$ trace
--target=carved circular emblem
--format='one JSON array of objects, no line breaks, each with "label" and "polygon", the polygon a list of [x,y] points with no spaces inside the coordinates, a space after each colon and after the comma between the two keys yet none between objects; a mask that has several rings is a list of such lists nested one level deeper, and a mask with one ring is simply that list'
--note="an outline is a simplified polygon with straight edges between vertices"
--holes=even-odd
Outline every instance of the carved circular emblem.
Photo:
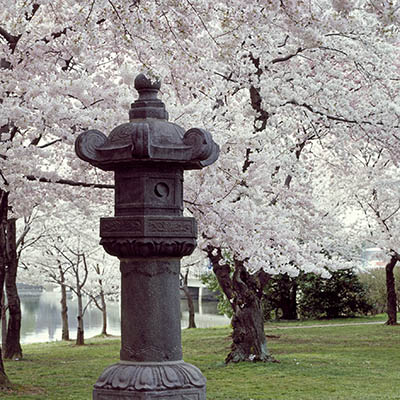
[{"label": "carved circular emblem", "polygon": [[157,184],[156,185],[154,191],[157,197],[161,198],[165,198],[168,197],[169,193],[169,189],[168,185],[162,182],[161,182]]}]

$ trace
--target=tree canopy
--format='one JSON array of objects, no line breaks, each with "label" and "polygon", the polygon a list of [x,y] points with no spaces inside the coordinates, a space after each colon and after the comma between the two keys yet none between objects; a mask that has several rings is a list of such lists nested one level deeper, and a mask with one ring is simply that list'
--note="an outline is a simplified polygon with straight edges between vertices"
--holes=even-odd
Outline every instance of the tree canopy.
[{"label": "tree canopy", "polygon": [[[72,146],[77,133],[89,127],[107,131],[127,119],[126,112],[134,96],[132,84],[136,72],[142,70],[163,80],[163,96],[173,120],[184,125],[201,125],[212,131],[222,150],[219,165],[187,179],[186,199],[204,227],[204,236],[208,242],[226,246],[253,269],[264,268],[291,271],[297,267],[308,270],[317,268],[315,257],[323,247],[336,254],[340,245],[332,239],[342,235],[335,213],[337,194],[332,189],[330,175],[346,174],[357,152],[366,157],[380,157],[382,164],[396,168],[399,153],[397,89],[399,72],[396,57],[398,46],[398,12],[393,2],[320,0],[306,4],[300,1],[244,2],[136,1],[130,2],[101,0],[82,3],[71,1],[18,1],[13,5],[3,0],[0,33],[2,68],[0,89],[2,125],[1,155],[2,188],[10,193],[10,203],[17,214],[26,212],[37,200],[43,184],[26,180],[26,176],[43,177],[54,181],[61,178],[107,183],[108,176],[100,176],[75,157]],[[369,166],[360,165],[346,177],[358,174],[360,186],[372,171]],[[50,202],[61,194],[73,201],[65,190],[46,187],[46,199]],[[341,189],[347,193],[350,185],[343,179]],[[86,190],[73,197],[89,196]]]},{"label": "tree canopy", "polygon": [[[81,189],[73,194],[61,186],[44,186],[37,179],[110,183],[111,176],[88,167],[75,156],[72,147],[78,132],[90,128],[107,132],[127,119],[128,104],[135,98],[131,85],[138,71],[163,81],[162,96],[173,121],[187,127],[200,126],[210,130],[222,149],[218,164],[203,171],[187,174],[185,192],[186,207],[200,221],[200,247],[212,258],[215,272],[235,264],[233,278],[225,274],[227,291],[260,285],[261,274],[313,272],[327,276],[327,269],[352,267],[366,241],[385,249],[391,257],[398,257],[398,186],[396,178],[400,153],[399,120],[399,14],[397,2],[376,0],[248,1],[102,0],[83,2],[72,0],[18,0],[12,3],[1,0],[0,47],[1,70],[0,83],[0,188],[8,194],[13,213],[17,216],[29,213],[34,205],[54,205],[61,198],[84,205],[108,201],[106,197]],[[231,296],[235,308],[244,307],[245,297]],[[363,212],[356,215],[361,224],[351,224],[347,219],[359,209]]]}]

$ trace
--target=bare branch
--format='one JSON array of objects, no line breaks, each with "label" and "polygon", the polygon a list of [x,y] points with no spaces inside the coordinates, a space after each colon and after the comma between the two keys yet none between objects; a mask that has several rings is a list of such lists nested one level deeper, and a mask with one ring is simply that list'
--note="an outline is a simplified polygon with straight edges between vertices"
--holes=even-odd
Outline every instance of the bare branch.
[{"label": "bare branch", "polygon": [[89,187],[101,189],[114,189],[115,187],[114,185],[108,184],[104,184],[90,183],[75,181],[65,179],[61,179],[56,181],[52,181],[49,179],[36,177],[32,175],[28,175],[24,177],[30,181],[38,181],[44,183],[48,183],[61,184],[70,186],[85,187]]},{"label": "bare branch", "polygon": [[178,37],[176,35],[170,24],[169,20],[165,12],[161,15],[164,17],[168,27],[171,33],[175,39],[177,45],[181,48],[184,53],[188,55],[187,49],[184,48],[180,42]]},{"label": "bare branch", "polygon": [[91,303],[93,299],[92,297],[89,297],[89,301],[88,301],[83,309],[82,314],[83,317],[87,309]]},{"label": "bare branch", "polygon": [[133,41],[133,38],[131,34],[127,28],[124,22],[117,9],[111,0],[108,0],[108,2],[112,7],[119,20],[120,20],[122,25],[124,29],[125,34],[128,35]]},{"label": "bare branch", "polygon": [[187,0],[187,2],[193,10],[199,19],[205,30],[210,37],[213,41],[213,42],[219,46],[219,44],[211,34],[207,26],[204,22],[201,16],[193,5],[189,0]]},{"label": "bare branch", "polygon": [[80,287],[83,288],[85,286],[89,273],[88,267],[85,254],[83,252],[82,256],[84,268],[85,275]]},{"label": "bare branch", "polygon": [[54,244],[53,246],[60,255],[65,259],[66,259],[71,266],[74,266],[75,264],[65,253],[65,252],[56,245]]},{"label": "bare branch", "polygon": [[31,228],[30,224],[28,223],[26,223],[24,227],[24,229],[20,236],[16,242],[16,246],[17,248],[24,245],[25,239]]},{"label": "bare branch", "polygon": [[95,1],[96,0],[92,0],[92,1],[89,12],[86,18],[86,23],[88,23],[92,12],[94,7]]},{"label": "bare branch", "polygon": [[276,63],[288,61],[290,59],[294,57],[304,50],[300,46],[295,53],[287,55],[288,56],[280,57],[276,58],[272,60],[273,65],[274,64]]},{"label": "bare branch", "polygon": [[398,206],[392,213],[382,220],[383,223],[387,223],[385,222],[388,220],[396,214],[400,209],[400,201]]},{"label": "bare branch", "polygon": [[327,118],[327,119],[351,124],[358,124],[360,123],[371,124],[370,122],[366,121],[359,121],[351,120],[344,118],[323,113],[324,112],[318,111],[313,109],[313,107],[305,103],[301,104],[299,103],[295,100],[291,100],[283,104],[284,106],[289,104],[302,107],[305,108],[311,112],[315,114],[317,114]]},{"label": "bare branch", "polygon": [[42,149],[50,146],[54,144],[62,141],[62,139],[57,139],[55,140],[54,140],[48,143],[47,143],[39,146],[37,147]]}]

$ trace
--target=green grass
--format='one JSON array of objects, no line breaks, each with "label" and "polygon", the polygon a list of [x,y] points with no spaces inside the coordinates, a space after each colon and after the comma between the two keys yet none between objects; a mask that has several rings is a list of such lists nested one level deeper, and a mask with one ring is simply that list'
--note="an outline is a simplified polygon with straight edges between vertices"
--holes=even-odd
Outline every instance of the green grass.
[{"label": "green grass", "polygon": [[[282,320],[269,322],[266,326],[268,329],[268,326],[274,327],[291,326],[295,325],[297,326],[320,325],[328,325],[333,323],[336,324],[350,324],[368,322],[384,322],[388,319],[387,314],[380,314],[372,316],[365,316],[350,318],[352,317],[344,318],[337,318],[333,320],[331,319],[312,320],[290,321]],[[400,312],[398,315],[398,320],[400,320]]]},{"label": "green grass", "polygon": [[[275,323],[266,325],[266,333],[273,336],[268,342],[269,350],[281,363],[245,363],[225,366],[223,360],[230,347],[229,328],[185,330],[183,336],[184,358],[199,367],[207,378],[207,400],[247,400],[251,399],[274,400],[307,400],[311,399],[338,400],[373,400],[400,399],[400,326],[393,327],[367,324],[359,326],[349,325],[356,322],[384,321],[378,317],[373,319],[352,319],[324,321],[324,327],[311,327],[309,323],[299,328],[297,323]],[[5,400],[12,399],[87,400],[91,399],[92,386],[105,367],[119,360],[119,339],[95,338],[87,341],[87,346],[77,347],[70,343],[53,343],[24,345],[24,361],[5,361],[6,372],[15,386],[10,392],[0,392],[0,398]],[[328,326],[337,322],[346,326]],[[321,326],[321,320],[313,323]]]}]

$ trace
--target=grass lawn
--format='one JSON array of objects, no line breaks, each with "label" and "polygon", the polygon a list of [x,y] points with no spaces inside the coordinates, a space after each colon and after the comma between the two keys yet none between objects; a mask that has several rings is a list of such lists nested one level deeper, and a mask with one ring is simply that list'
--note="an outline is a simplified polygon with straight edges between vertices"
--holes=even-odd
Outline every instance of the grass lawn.
[{"label": "grass lawn", "polygon": [[[306,400],[313,399],[336,400],[373,400],[400,399],[400,326],[390,327],[381,324],[377,325],[367,324],[355,326],[353,322],[371,322],[385,318],[378,318],[337,320],[322,323],[318,321],[313,323],[324,326],[314,327],[308,322],[301,328],[298,323],[275,323],[266,325],[266,334],[272,336],[268,341],[270,351],[281,363],[245,363],[225,366],[223,362],[230,345],[230,328],[184,330],[183,336],[184,360],[200,367],[207,379],[207,400],[284,400]],[[87,341],[88,345],[80,347],[64,342],[24,345],[24,361],[5,361],[6,370],[14,386],[12,390],[0,393],[0,398],[6,400],[12,399],[87,400],[91,399],[92,386],[105,367],[119,360],[119,342],[117,338],[111,339],[94,338]],[[345,326],[329,326],[338,323]]]}]

